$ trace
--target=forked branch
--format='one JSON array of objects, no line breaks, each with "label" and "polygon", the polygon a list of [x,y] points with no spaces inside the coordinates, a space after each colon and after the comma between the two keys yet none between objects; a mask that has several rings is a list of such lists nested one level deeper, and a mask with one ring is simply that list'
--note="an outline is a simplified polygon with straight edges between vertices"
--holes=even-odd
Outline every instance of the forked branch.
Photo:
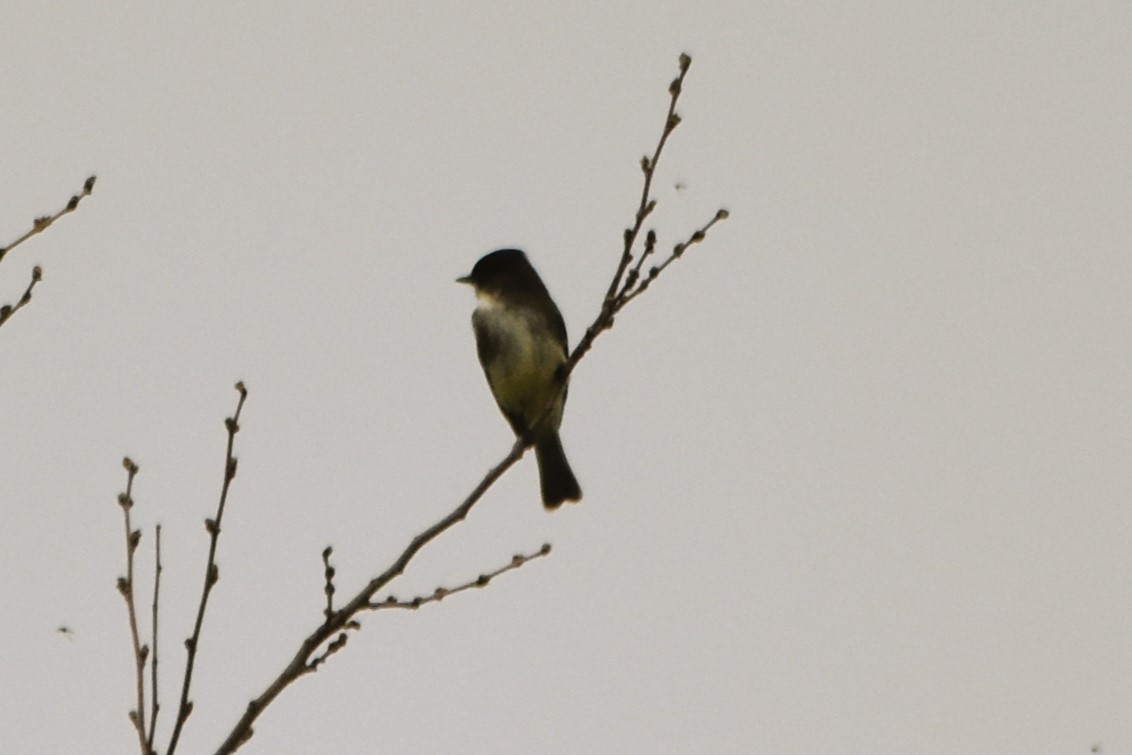
[{"label": "forked branch", "polygon": [[[391,597],[377,599],[376,594],[402,574],[416,554],[432,541],[465,518],[491,485],[522,457],[529,447],[529,439],[519,438],[505,457],[490,470],[468,496],[449,514],[415,537],[388,568],[373,579],[344,606],[334,610],[333,567],[329,563],[330,549],[322,552],[326,579],[324,621],[302,641],[290,661],[261,694],[249,703],[244,713],[216,752],[233,753],[253,735],[253,724],[270,703],[290,684],[305,675],[313,672],[332,655],[341,650],[349,639],[348,631],[361,628],[357,616],[361,611],[395,607],[414,608],[460,591],[486,585],[492,577],[520,566],[549,552],[549,545],[530,556],[516,556],[509,565],[456,588],[440,588],[430,597],[403,602]],[[638,257],[634,251],[646,220],[657,206],[651,195],[651,187],[665,144],[681,120],[676,108],[691,61],[688,55],[680,55],[679,75],[669,85],[670,102],[661,135],[651,157],[647,156],[640,161],[644,179],[641,197],[631,225],[623,234],[623,247],[617,268],[597,315],[571,354],[562,374],[563,389],[567,377],[589,350],[599,335],[612,327],[615,315],[650,286],[653,281],[691,246],[704,240],[708,231],[718,222],[727,218],[728,212],[722,209],[685,240],[675,245],[670,256],[642,273],[644,260],[654,254],[657,241],[655,232],[650,230]],[[556,399],[555,395],[548,400],[547,411]]]}]

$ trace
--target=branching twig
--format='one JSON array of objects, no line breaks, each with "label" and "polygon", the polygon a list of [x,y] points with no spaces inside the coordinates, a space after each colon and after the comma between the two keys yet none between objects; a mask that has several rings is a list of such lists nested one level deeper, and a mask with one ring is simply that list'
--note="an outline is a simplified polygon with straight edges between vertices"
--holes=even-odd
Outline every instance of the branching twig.
[{"label": "branching twig", "polygon": [[[90,176],[84,183],[82,191],[78,194],[72,196],[64,208],[53,215],[36,218],[30,230],[6,246],[0,247],[0,262],[2,262],[7,253],[31,237],[44,231],[60,218],[76,209],[83,198],[91,193],[96,180],[96,176]],[[33,270],[30,283],[24,293],[15,305],[6,304],[0,307],[0,327],[6,322],[20,309],[29,303],[36,284],[42,280],[42,269],[37,265]]]},{"label": "branching twig", "polygon": [[[616,298],[615,314],[630,301],[645,291],[649,286],[672,262],[681,257],[688,247],[701,242],[706,238],[706,233],[717,223],[728,218],[729,214],[727,210],[719,209],[713,218],[702,227],[693,232],[687,240],[675,245],[670,256],[659,265],[651,267],[643,280],[639,278],[640,262],[644,261],[646,255],[642,255],[632,274],[627,277],[620,293]],[[654,232],[650,231],[650,239]]]},{"label": "branching twig", "polygon": [[[253,724],[266,707],[290,684],[306,674],[313,672],[328,658],[346,645],[349,630],[360,627],[355,617],[361,611],[389,607],[407,608],[440,599],[448,594],[480,585],[480,581],[512,569],[549,552],[546,547],[533,557],[517,557],[509,566],[464,585],[404,604],[397,601],[374,601],[374,596],[394,579],[401,575],[418,552],[440,535],[465,518],[491,485],[522,457],[529,448],[530,438],[519,437],[506,456],[490,470],[471,493],[454,510],[413,539],[391,566],[372,580],[352,599],[340,609],[333,610],[332,568],[329,564],[329,552],[324,552],[324,562],[327,568],[327,603],[322,624],[303,640],[292,659],[260,695],[249,703],[244,713],[217,750],[218,754],[236,752],[253,734]],[[638,284],[643,259],[653,254],[656,242],[655,232],[649,231],[644,251],[627,279],[626,275],[633,260],[633,249],[646,219],[656,207],[656,201],[650,197],[652,180],[666,140],[680,122],[676,106],[691,60],[688,55],[680,55],[680,74],[669,86],[671,99],[661,136],[652,157],[643,158],[644,186],[633,224],[624,234],[624,247],[618,267],[608,288],[599,313],[571,354],[561,373],[561,391],[565,386],[568,375],[589,350],[600,333],[612,327],[614,315],[639,294],[677,257],[689,246],[700,241],[715,223],[727,217],[726,210],[719,210],[713,219],[674,249],[672,257],[650,269],[645,279]],[[535,428],[548,414],[558,396],[549,397],[541,418],[531,425]]]},{"label": "branching twig", "polygon": [[[660,265],[650,268],[646,278],[638,284],[642,267],[646,259],[654,253],[657,239],[653,229],[646,234],[646,243],[636,264],[630,271],[629,266],[633,259],[633,249],[645,220],[655,208],[656,200],[650,197],[651,184],[668,137],[681,122],[676,106],[692,59],[683,53],[680,57],[680,73],[669,85],[670,102],[665,124],[652,158],[645,156],[641,161],[641,168],[644,174],[644,185],[633,225],[623,233],[624,244],[621,259],[609,286],[599,314],[575,347],[562,371],[563,383],[583,356],[588,352],[599,335],[613,326],[615,315],[640,293],[676,258],[682,255],[687,247],[704,239],[708,230],[716,223],[729,217],[725,209],[718,210],[713,219],[692,234],[688,241],[676,245],[671,256]],[[558,399],[555,395],[547,405],[548,409]]]},{"label": "branching twig", "polygon": [[[515,554],[508,564],[493,571],[479,575],[476,579],[452,588],[438,587],[431,595],[417,597],[407,601],[400,601],[392,595],[385,599],[367,604],[361,610],[375,610],[393,608],[416,609],[428,603],[440,601],[449,596],[469,589],[486,587],[494,578],[504,573],[521,567],[530,561],[549,555],[551,548],[550,544],[545,544],[537,551],[529,555]],[[349,637],[346,631],[340,631],[337,637],[328,644],[323,652],[311,659],[307,666],[309,671],[314,671],[336,653],[345,647]],[[328,605],[334,590],[332,582],[334,569],[328,565],[328,555],[333,550],[329,547],[323,551],[324,563],[327,563],[327,585]],[[358,630],[361,626],[357,620],[349,620],[342,626],[342,630]],[[329,620],[334,614],[332,607],[328,607],[326,614]]]},{"label": "branching twig", "polygon": [[217,545],[228,492],[237,470],[237,460],[234,454],[234,438],[239,429],[239,418],[248,392],[241,381],[235,386],[240,396],[235,414],[224,422],[228,433],[224,477],[215,518],[205,519],[205,526],[210,538],[209,551],[201,597],[192,635],[185,641],[187,656],[180,699],[173,731],[167,753],[173,755],[185,722],[192,711],[193,706],[189,698],[192,677],[204,616],[211,591],[220,576],[216,560]]},{"label": "branching twig", "polygon": [[118,501],[123,510],[127,552],[127,567],[126,576],[118,579],[117,586],[126,601],[135,660],[136,708],[129,713],[129,717],[137,733],[142,754],[149,755],[152,751],[146,739],[144,671],[149,651],[148,646],[142,644],[138,627],[134,595],[134,555],[141,539],[141,531],[132,529],[130,512],[133,505],[132,492],[132,485],[139,467],[128,457],[122,460],[128,474],[126,491],[119,495]]},{"label": "branching twig", "polygon": [[265,708],[293,681],[316,670],[319,664],[312,661],[317,650],[333,637],[331,653],[343,646],[347,636],[343,630],[356,628],[355,614],[368,607],[374,595],[394,579],[402,574],[410,561],[423,547],[451,527],[465,518],[471,509],[496,480],[522,457],[527,447],[521,439],[515,442],[510,453],[492,469],[456,509],[414,538],[390,567],[373,579],[348,603],[306,638],[288,664],[260,695],[249,703],[243,715],[217,750],[217,754],[234,752],[253,735],[252,725]]},{"label": "branching twig", "polygon": [[679,75],[669,85],[670,103],[661,136],[651,159],[646,155],[641,159],[640,166],[645,176],[638,208],[634,216],[634,224],[623,234],[623,251],[618,267],[607,291],[603,305],[602,314],[613,302],[621,280],[632,259],[632,250],[645,221],[655,208],[656,202],[650,197],[651,185],[661,154],[669,136],[679,124],[681,120],[675,109],[681,93],[684,79],[690,67],[691,59],[687,54],[681,54],[679,61]]},{"label": "branching twig", "polygon": [[[375,610],[395,608],[415,610],[426,604],[440,601],[449,596],[466,590],[484,588],[495,578],[507,572],[517,569],[538,558],[548,556],[552,549],[550,544],[546,543],[537,551],[529,555],[517,554],[506,565],[495,570],[480,575],[475,579],[452,588],[438,587],[430,596],[419,596],[407,601],[401,601],[392,595],[382,600],[371,602],[361,610]],[[324,651],[309,662],[308,670],[313,671],[346,645],[349,635],[343,631],[329,643]],[[356,630],[361,628],[360,623],[352,619],[343,626],[344,630]],[[328,567],[327,578],[328,595],[333,593],[332,580],[333,567]],[[324,562],[332,548],[328,548],[323,551]],[[327,615],[333,616],[332,609]]]}]

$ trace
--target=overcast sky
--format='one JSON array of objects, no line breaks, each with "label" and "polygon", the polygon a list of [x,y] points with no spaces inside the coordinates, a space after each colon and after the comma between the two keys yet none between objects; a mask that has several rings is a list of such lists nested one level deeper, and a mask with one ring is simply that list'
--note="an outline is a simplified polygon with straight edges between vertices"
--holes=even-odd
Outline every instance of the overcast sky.
[{"label": "overcast sky", "polygon": [[1132,6],[1127,2],[814,2],[428,3],[7,3],[0,12],[0,244],[9,242],[98,174],[96,190],[74,213],[0,263],[0,303],[17,300],[35,263],[45,270],[33,300],[0,330],[0,566],[6,610],[0,613],[0,752],[132,752],[133,661],[117,577],[124,573],[121,456],[135,458],[140,580],[152,575],[153,524],[162,523],[161,732],[166,742],[208,545],[202,522],[214,512],[236,379],[248,385],[234,481],[192,695],[196,705],[179,752],[209,753],[322,618],[322,548],[332,543],[342,597],[385,568],[412,537],[455,506],[512,444],[474,356],[471,291],[452,282],[488,250],[524,247],[561,307],[573,342],[595,315],[640,192],[639,160],[657,138],[680,52],[694,56],[677,129],[655,183],[655,226],[666,248],[726,206],[732,215],[625,312],[575,372],[561,435],[586,498],[551,515],[540,506],[533,460],[524,458],[459,526],[424,551],[392,592],[404,598],[461,583],[550,541],[553,555],[420,612],[372,613],[332,662],[286,691],[260,719],[246,753],[921,753],[949,755],[1132,753],[1132,98]]}]

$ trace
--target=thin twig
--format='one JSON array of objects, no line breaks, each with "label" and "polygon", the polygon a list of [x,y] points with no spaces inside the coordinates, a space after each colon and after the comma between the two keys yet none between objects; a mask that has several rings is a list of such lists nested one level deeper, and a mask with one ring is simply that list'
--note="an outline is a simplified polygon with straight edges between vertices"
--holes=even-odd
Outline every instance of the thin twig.
[{"label": "thin twig", "polygon": [[37,265],[33,269],[30,282],[25,291],[15,305],[5,304],[0,307],[0,326],[6,323],[14,314],[25,306],[30,302],[33,290],[38,283],[42,280],[42,271],[41,267]]},{"label": "thin twig", "polygon": [[152,752],[158,714],[160,709],[158,679],[158,636],[158,614],[160,579],[162,570],[161,557],[161,525],[157,524],[155,528],[155,567],[152,609],[152,643],[153,647],[151,665],[151,711],[147,741],[147,748]]},{"label": "thin twig", "polygon": [[330,560],[333,550],[332,546],[327,546],[322,553],[322,558],[324,565],[324,571],[325,585],[324,590],[326,597],[326,607],[324,611],[324,615],[328,623],[334,615],[333,602],[333,596],[336,589],[333,582],[336,572],[335,568],[331,565]]},{"label": "thin twig", "polygon": [[229,489],[237,470],[237,460],[234,454],[234,438],[239,429],[239,418],[248,393],[242,381],[235,385],[240,397],[234,415],[224,421],[228,434],[223,482],[215,518],[205,520],[206,530],[211,538],[201,597],[192,635],[185,641],[187,656],[180,699],[173,731],[167,753],[173,755],[185,722],[192,711],[192,703],[188,699],[201,630],[209,596],[219,577],[219,571],[216,561],[217,544]]},{"label": "thin twig", "polygon": [[394,608],[407,609],[417,609],[426,604],[440,601],[447,597],[467,590],[484,588],[495,578],[502,574],[520,568],[530,561],[550,555],[552,548],[550,544],[546,543],[539,550],[527,555],[517,554],[505,565],[493,571],[482,574],[475,579],[451,588],[438,587],[430,596],[419,596],[407,601],[402,601],[391,595],[382,600],[371,603],[368,607],[374,610]]},{"label": "thin twig", "polygon": [[130,711],[129,716],[138,736],[140,748],[143,755],[148,755],[152,752],[146,741],[144,672],[147,658],[149,652],[148,647],[142,644],[138,627],[134,596],[134,555],[141,539],[141,531],[132,529],[130,512],[133,505],[132,492],[132,485],[139,468],[128,456],[122,462],[128,474],[126,491],[118,495],[118,502],[123,510],[126,541],[127,569],[125,577],[119,577],[117,584],[118,589],[126,601],[135,661],[136,709]]},{"label": "thin twig", "polygon": [[620,293],[622,294],[627,290],[631,289],[639,279],[641,270],[645,262],[655,251],[657,240],[657,236],[655,230],[651,229],[646,233],[646,239],[645,246],[641,254],[637,258],[636,262],[625,277]]},{"label": "thin twig", "polygon": [[44,231],[63,216],[72,212],[77,208],[82,199],[91,194],[97,177],[92,175],[86,179],[81,192],[71,197],[65,207],[53,215],[36,218],[31,229],[6,246],[0,248],[0,262],[5,257],[7,253],[35,235]]}]

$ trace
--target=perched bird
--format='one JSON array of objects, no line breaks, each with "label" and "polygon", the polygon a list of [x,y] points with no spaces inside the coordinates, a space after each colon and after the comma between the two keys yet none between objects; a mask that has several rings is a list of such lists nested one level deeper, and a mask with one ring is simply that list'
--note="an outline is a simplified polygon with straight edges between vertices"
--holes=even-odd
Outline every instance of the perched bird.
[{"label": "perched bird", "polygon": [[[515,434],[533,442],[540,479],[542,500],[548,511],[557,508],[564,501],[579,501],[583,494],[565,456],[559,433],[566,396],[562,372],[568,356],[567,334],[563,318],[539,276],[522,251],[515,249],[502,249],[486,255],[476,263],[471,273],[456,280],[471,285],[476,292],[477,306],[472,317],[479,359],[496,402]],[[536,423],[544,413],[546,418],[535,427]]]}]

